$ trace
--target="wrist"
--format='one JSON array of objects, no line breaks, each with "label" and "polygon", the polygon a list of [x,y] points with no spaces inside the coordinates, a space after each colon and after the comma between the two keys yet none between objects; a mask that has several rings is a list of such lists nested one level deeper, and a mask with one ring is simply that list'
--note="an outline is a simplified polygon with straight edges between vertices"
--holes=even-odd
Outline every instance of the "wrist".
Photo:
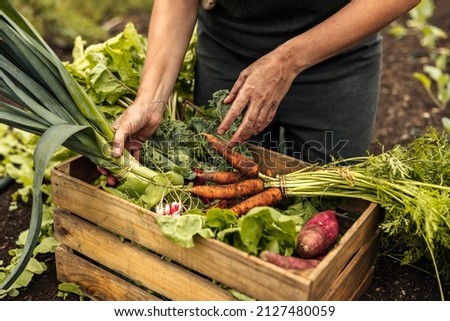
[{"label": "wrist", "polygon": [[167,99],[161,98],[158,96],[147,94],[138,94],[132,105],[136,105],[143,109],[161,110],[161,113],[164,109],[167,101]]},{"label": "wrist", "polygon": [[148,87],[144,85],[146,84],[142,82],[139,88],[134,102],[140,105],[144,106],[148,106],[154,104],[158,104],[165,105],[171,93],[166,93],[159,85],[157,89],[152,86]]},{"label": "wrist", "polygon": [[275,50],[279,52],[280,61],[285,65],[287,70],[295,74],[295,76],[299,75],[302,72],[313,65],[313,62],[308,58],[307,50],[302,44],[297,41],[296,42],[292,41],[288,41],[281,45]]}]

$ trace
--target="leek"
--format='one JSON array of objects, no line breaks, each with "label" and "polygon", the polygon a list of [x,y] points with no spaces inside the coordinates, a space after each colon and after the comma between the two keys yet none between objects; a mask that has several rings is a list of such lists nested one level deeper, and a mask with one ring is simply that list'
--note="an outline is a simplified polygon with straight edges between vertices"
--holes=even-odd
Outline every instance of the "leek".
[{"label": "leek", "polygon": [[29,232],[20,260],[0,286],[0,289],[8,290],[25,269],[32,256],[39,237],[42,218],[42,197],[40,189],[44,179],[44,173],[51,157],[61,145],[88,158],[94,163],[107,169],[120,178],[133,178],[147,183],[159,173],[140,165],[126,149],[121,157],[117,159],[111,156],[111,143],[114,133],[110,124],[95,104],[68,72],[63,64],[30,23],[6,0],[0,0],[0,83],[0,122],[19,129],[41,136],[34,153],[33,201]]}]

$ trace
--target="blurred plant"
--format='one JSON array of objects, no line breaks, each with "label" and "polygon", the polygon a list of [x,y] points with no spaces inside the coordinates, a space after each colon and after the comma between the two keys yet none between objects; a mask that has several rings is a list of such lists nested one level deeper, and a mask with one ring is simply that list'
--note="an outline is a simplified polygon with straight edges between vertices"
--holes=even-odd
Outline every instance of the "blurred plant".
[{"label": "blurred plant", "polygon": [[[33,152],[38,139],[38,136],[16,129],[11,128],[4,124],[0,124],[0,162],[0,174],[9,176],[15,180],[20,186],[15,193],[12,194],[9,210],[13,213],[18,207],[17,203],[21,201],[26,203],[30,201],[31,196],[33,173],[34,173],[33,162]],[[45,262],[40,261],[38,255],[40,254],[53,253],[58,243],[54,238],[53,227],[53,220],[52,216],[54,205],[51,200],[50,173],[51,168],[76,154],[62,147],[54,154],[50,165],[45,172],[46,183],[41,186],[46,202],[44,206],[39,244],[35,249],[30,263],[13,287],[7,290],[0,290],[0,299],[8,295],[13,297],[19,295],[19,289],[27,286],[32,279],[34,275],[43,273],[47,268]],[[9,264],[0,260],[0,283],[7,276],[15,266],[21,255],[28,231],[28,230],[21,232],[19,237],[16,241],[17,248],[11,249],[8,253],[11,257]]]},{"label": "blurred plant", "polygon": [[114,21],[132,11],[147,11],[150,16],[153,0],[139,0],[117,1],[98,0],[96,1],[74,0],[11,0],[12,4],[34,25],[39,32],[47,41],[55,46],[62,48],[70,48],[76,36],[81,35],[87,40],[91,42],[102,41],[111,36],[107,27],[112,25],[109,21]]},{"label": "blurred plant", "polygon": [[434,60],[434,65],[425,64],[423,68],[423,73],[418,72],[414,73],[414,78],[418,80],[424,87],[428,95],[439,109],[445,109],[450,99],[450,73],[447,72],[450,59],[450,50],[446,48],[442,48],[439,52]]},{"label": "blurred plant", "polygon": [[80,288],[77,284],[64,282],[58,285],[58,291],[57,296],[63,298],[65,301],[71,293],[78,296],[80,301],[84,300],[83,294]]},{"label": "blurred plant", "polygon": [[436,7],[434,0],[422,0],[419,5],[409,12],[409,17],[404,26],[400,22],[395,22],[391,27],[389,34],[397,38],[401,38],[407,35],[416,35],[419,39],[421,44],[427,51],[430,63],[423,65],[423,72],[417,72],[413,74],[414,78],[420,82],[435,105],[441,109],[445,109],[450,100],[450,75],[448,69],[450,58],[450,50],[447,48],[440,48],[438,45],[439,41],[448,38],[447,32],[440,28],[428,22],[434,15]]},{"label": "blurred plant", "polygon": [[422,0],[414,9],[410,10],[408,14],[410,18],[406,21],[405,26],[398,21],[394,22],[389,30],[389,34],[394,37],[399,39],[408,35],[415,35],[419,37],[421,45],[425,48],[432,54],[436,48],[437,42],[442,39],[446,39],[448,36],[446,32],[440,28],[430,23],[429,21],[435,13],[435,0]]}]

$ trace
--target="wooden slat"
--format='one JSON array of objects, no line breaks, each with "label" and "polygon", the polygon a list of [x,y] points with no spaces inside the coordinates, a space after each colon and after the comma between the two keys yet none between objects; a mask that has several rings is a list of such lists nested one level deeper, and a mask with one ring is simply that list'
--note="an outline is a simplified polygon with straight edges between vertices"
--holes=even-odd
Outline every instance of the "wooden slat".
[{"label": "wooden slat", "polygon": [[375,267],[373,265],[369,267],[369,268],[365,278],[360,285],[356,285],[357,289],[354,294],[354,296],[350,298],[350,300],[355,301],[360,299],[364,293],[368,290],[371,285],[373,280]]},{"label": "wooden slat", "polygon": [[258,164],[261,172],[265,172],[266,169],[271,169],[275,175],[288,173],[301,168],[305,166],[304,162],[300,160],[284,155],[265,149],[259,147],[254,145],[248,144],[249,148],[252,153],[253,157]]},{"label": "wooden slat", "polygon": [[333,284],[333,286],[326,291],[325,295],[320,298],[322,300],[331,300],[338,301],[355,299],[356,294],[361,290],[355,285],[363,284],[368,272],[373,265],[376,257],[376,250],[378,241],[379,231],[377,232],[369,242],[360,249],[341,273]]},{"label": "wooden slat", "polygon": [[229,300],[233,298],[229,293],[203,278],[166,260],[152,254],[126,242],[122,242],[120,238],[60,209],[56,209],[54,213],[55,236],[59,242],[122,275],[139,282],[144,286],[163,296],[173,300]]},{"label": "wooden slat", "polygon": [[66,282],[78,284],[84,295],[94,300],[111,301],[157,301],[161,299],[136,286],[101,268],[89,262],[73,253],[62,245],[56,249],[55,255],[57,270],[57,277],[60,282]]},{"label": "wooden slat", "polygon": [[327,263],[325,264],[321,264],[311,272],[310,277],[313,281],[312,290],[317,299],[323,296],[336,279],[336,277],[350,261],[359,249],[370,242],[374,236],[378,227],[378,220],[374,219],[378,216],[377,212],[380,208],[374,204],[370,204],[368,208],[342,237],[338,242],[334,249],[327,254],[322,263]]}]

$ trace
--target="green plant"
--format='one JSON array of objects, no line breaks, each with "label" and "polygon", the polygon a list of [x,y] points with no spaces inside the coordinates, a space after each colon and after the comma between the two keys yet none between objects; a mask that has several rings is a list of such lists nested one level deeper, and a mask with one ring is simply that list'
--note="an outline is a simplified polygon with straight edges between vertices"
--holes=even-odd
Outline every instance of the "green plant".
[{"label": "green plant", "polygon": [[406,35],[414,35],[418,37],[421,45],[426,49],[431,63],[428,63],[423,66],[423,72],[414,72],[413,77],[420,82],[428,95],[436,106],[443,110],[447,106],[450,99],[450,74],[448,71],[450,56],[450,50],[447,48],[440,48],[438,44],[442,40],[448,38],[448,33],[442,29],[430,23],[429,21],[435,13],[436,6],[434,0],[424,0],[408,13],[410,18],[406,22],[406,27],[396,21],[390,28],[389,33],[396,38],[400,38]]},{"label": "green plant", "polygon": [[73,283],[67,283],[65,282],[58,285],[58,291],[57,296],[63,298],[64,300],[71,294],[77,295],[78,296],[80,301],[84,300],[83,294],[79,286]]},{"label": "green plant", "polygon": [[[0,135],[2,138],[0,141],[0,174],[7,175],[15,180],[20,186],[12,196],[9,210],[14,212],[17,207],[17,203],[21,201],[26,203],[30,201],[32,190],[32,179],[34,174],[33,159],[33,151],[38,140],[38,136],[0,124]],[[46,263],[39,259],[39,254],[53,253],[58,243],[54,238],[52,213],[55,205],[51,202],[51,191],[49,181],[51,168],[74,155],[75,154],[62,147],[53,156],[45,173],[45,182],[41,187],[44,199],[48,202],[43,204],[43,216],[38,244],[33,253],[32,264],[26,270],[20,278],[20,282],[16,282],[9,290],[0,290],[0,298],[7,296],[14,296],[18,295],[20,288],[26,287],[35,275],[43,273],[47,268]],[[8,251],[11,257],[10,263],[6,265],[0,261],[0,280],[4,279],[15,267],[22,253],[28,232],[28,230],[24,230],[20,235],[16,243],[17,247]]]},{"label": "green plant", "polygon": [[428,95],[439,109],[445,109],[450,100],[450,73],[447,72],[450,59],[450,49],[441,49],[434,60],[434,65],[424,65],[423,69],[423,73],[416,72],[413,76],[423,85]]},{"label": "green plant", "polygon": [[121,16],[125,15],[131,11],[146,11],[150,16],[153,0],[147,0],[113,1],[101,0],[94,1],[74,0],[12,0],[12,4],[33,24],[41,35],[49,42],[59,47],[66,48],[70,48],[74,38],[80,34],[90,41],[103,41],[109,37],[109,28],[118,22]]},{"label": "green plant", "polygon": [[432,53],[436,48],[438,41],[448,37],[447,33],[442,29],[434,25],[429,22],[430,18],[434,15],[436,6],[434,0],[422,0],[419,4],[408,13],[409,19],[405,22],[406,26],[402,25],[399,21],[395,21],[391,26],[389,30],[389,34],[397,38],[401,38],[407,35],[414,35],[418,37],[422,46]]}]

